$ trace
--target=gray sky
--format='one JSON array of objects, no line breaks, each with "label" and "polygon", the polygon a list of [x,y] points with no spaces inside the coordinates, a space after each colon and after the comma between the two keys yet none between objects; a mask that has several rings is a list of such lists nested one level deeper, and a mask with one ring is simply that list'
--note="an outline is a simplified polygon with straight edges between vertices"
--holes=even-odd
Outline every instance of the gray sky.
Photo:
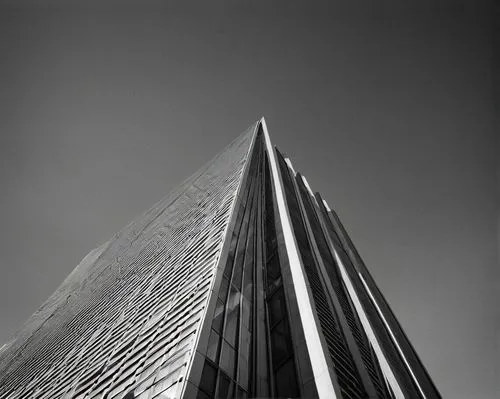
[{"label": "gray sky", "polygon": [[260,116],[265,115],[272,139],[337,211],[444,398],[487,399],[498,397],[498,317],[497,198],[495,163],[499,155],[493,132],[492,13],[483,2],[407,2],[397,7],[397,2],[353,2],[327,7],[306,2],[268,1],[254,5],[248,1],[203,8],[193,3],[156,9],[134,7],[128,8],[58,10],[28,6],[0,10],[0,184],[2,196],[0,242],[0,342],[6,341],[52,292],[90,250],[106,240],[205,163]]}]

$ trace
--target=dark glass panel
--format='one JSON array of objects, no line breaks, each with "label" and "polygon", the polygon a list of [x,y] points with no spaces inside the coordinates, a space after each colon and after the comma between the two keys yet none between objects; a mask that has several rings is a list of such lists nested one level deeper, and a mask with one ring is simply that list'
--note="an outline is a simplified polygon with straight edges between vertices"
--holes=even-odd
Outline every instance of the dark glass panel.
[{"label": "dark glass panel", "polygon": [[235,378],[236,356],[236,350],[225,341],[223,341],[222,346],[220,364],[220,368],[226,372],[231,378]]},{"label": "dark glass panel", "polygon": [[238,377],[238,383],[245,388],[249,387],[248,386],[249,370],[249,361],[245,358],[241,356],[239,358],[238,366],[239,370]]},{"label": "dark glass panel", "polygon": [[222,328],[224,316],[224,302],[222,302],[219,298],[217,301],[212,327],[220,334],[222,332]]},{"label": "dark glass panel", "polygon": [[207,352],[207,357],[211,360],[217,363],[218,358],[218,354],[221,338],[220,340],[220,335],[215,331],[212,329],[210,334]]},{"label": "dark glass panel", "polygon": [[227,316],[226,325],[224,331],[224,338],[234,347],[236,346],[238,330],[239,312],[240,308],[239,304],[240,298],[240,293],[232,286],[230,295],[227,306]]},{"label": "dark glass panel", "polygon": [[247,359],[250,357],[250,349],[252,336],[251,332],[245,327],[243,325],[240,331],[240,345],[238,349],[240,356],[241,356]]},{"label": "dark glass panel", "polygon": [[276,323],[283,319],[285,316],[285,309],[284,304],[283,289],[279,289],[276,293],[275,292],[269,300],[269,314],[271,327]]},{"label": "dark glass panel", "polygon": [[[233,264],[235,251],[238,238],[238,234],[236,228],[231,238],[230,248],[227,261],[225,267],[223,275],[230,279]],[[240,214],[239,216],[238,214],[239,222],[241,222]],[[241,224],[237,224],[235,225],[241,227]],[[243,211],[241,210],[241,214],[243,214]]]},{"label": "dark glass panel", "polygon": [[247,393],[242,387],[238,386],[237,389],[237,391],[236,398],[241,399],[246,399],[248,397],[247,394]]},{"label": "dark glass panel", "polygon": [[198,390],[197,399],[213,399],[213,396],[207,394],[201,390],[200,389]]},{"label": "dark glass panel", "polygon": [[207,361],[205,361],[199,386],[200,389],[213,396],[215,389],[217,373],[217,369],[211,364]]},{"label": "dark glass panel", "polygon": [[282,277],[280,276],[274,280],[269,282],[269,285],[267,290],[268,294],[270,294],[276,290],[277,288],[281,286],[282,282]]},{"label": "dark glass panel", "polygon": [[234,385],[232,381],[223,372],[219,372],[219,382],[218,393],[217,398],[220,399],[227,399],[225,398],[231,399],[234,397],[233,393],[234,389]]},{"label": "dark glass panel", "polygon": [[279,258],[277,252],[275,252],[267,262],[267,276],[268,284],[269,284],[281,275],[280,269]]},{"label": "dark glass panel", "polygon": [[276,371],[275,375],[275,379],[277,394],[278,397],[301,397],[297,385],[297,378],[293,358],[291,358]]},{"label": "dark glass panel", "polygon": [[[266,225],[271,231],[268,232],[274,234],[268,234],[266,237],[266,252],[268,256],[274,253],[277,249],[277,238],[275,234],[274,233],[274,218],[271,214],[268,218]],[[270,225],[273,225],[271,229]]]},{"label": "dark glass panel", "polygon": [[245,262],[245,267],[243,280],[243,284],[242,293],[244,297],[251,302],[253,301],[253,283],[254,273],[255,261],[256,261],[254,252],[253,251],[253,246],[251,253],[247,253],[247,258]]},{"label": "dark glass panel", "polygon": [[288,328],[286,320],[282,320],[272,329],[271,334],[272,356],[274,369],[277,366],[291,354],[291,352],[288,344],[289,336]]},{"label": "dark glass panel", "polygon": [[250,331],[251,329],[251,315],[252,305],[246,298],[242,298],[242,324],[248,328]]},{"label": "dark glass panel", "polygon": [[240,290],[241,288],[242,283],[243,263],[244,253],[240,254],[238,254],[238,258],[236,259],[233,274],[232,282],[237,289]]},{"label": "dark glass panel", "polygon": [[226,301],[228,292],[229,284],[229,280],[225,277],[223,277],[220,288],[219,293],[219,298],[224,302]]},{"label": "dark glass panel", "polygon": [[245,256],[246,248],[247,235],[249,228],[249,215],[251,208],[248,208],[247,211],[241,233],[239,238],[237,250],[234,264],[232,282],[238,289],[241,289],[243,268]]}]

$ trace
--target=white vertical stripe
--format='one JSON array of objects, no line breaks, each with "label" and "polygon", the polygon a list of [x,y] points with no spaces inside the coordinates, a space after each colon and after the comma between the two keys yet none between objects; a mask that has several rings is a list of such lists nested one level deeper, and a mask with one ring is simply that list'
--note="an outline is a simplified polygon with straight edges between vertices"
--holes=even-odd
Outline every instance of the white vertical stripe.
[{"label": "white vertical stripe", "polygon": [[412,377],[422,396],[422,397],[426,399],[426,396],[411,368],[399,344],[390,327],[383,314],[371,292],[362,275],[358,273],[361,280],[370,297],[376,308],[388,331],[394,343],[404,362]]},{"label": "white vertical stripe", "polygon": [[327,202],[323,199],[323,203],[326,209],[330,212],[331,212],[331,210]]},{"label": "white vertical stripe", "polygon": [[355,288],[354,288],[342,262],[335,249],[333,248],[335,259],[340,268],[341,276],[345,284],[364,329],[367,336],[374,350],[380,365],[382,371],[387,381],[392,388],[394,393],[398,399],[404,399],[405,397],[390,366],[388,361],[383,353],[377,338],[374,332],[358,297]]},{"label": "white vertical stripe", "polygon": [[296,172],[294,168],[290,159],[289,158],[285,158],[285,162],[286,162],[288,166],[291,170],[293,173],[295,177],[296,173]]},{"label": "white vertical stripe", "polygon": [[321,343],[318,326],[313,315],[313,308],[308,293],[305,278],[303,274],[298,250],[293,235],[291,223],[285,203],[285,198],[280,182],[278,168],[273,147],[272,147],[264,118],[262,118],[261,122],[264,134],[265,142],[269,157],[269,162],[276,192],[279,217],[283,231],[286,250],[289,260],[294,289],[296,293],[299,312],[306,339],[306,343],[311,362],[312,369],[319,397],[319,398],[332,399],[337,398],[332,381],[330,377],[327,363]]},{"label": "white vertical stripe", "polygon": [[304,184],[312,198],[314,199],[314,194],[306,178],[302,174],[302,179],[304,183]]}]

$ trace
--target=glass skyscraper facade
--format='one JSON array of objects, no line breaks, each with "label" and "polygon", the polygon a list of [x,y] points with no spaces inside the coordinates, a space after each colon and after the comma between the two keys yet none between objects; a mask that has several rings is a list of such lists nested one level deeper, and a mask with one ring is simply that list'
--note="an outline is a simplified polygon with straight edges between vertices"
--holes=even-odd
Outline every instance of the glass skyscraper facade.
[{"label": "glass skyscraper facade", "polygon": [[294,170],[290,161],[271,144],[265,121],[261,119],[211,161],[166,197],[100,247],[89,253],[56,291],[26,323],[13,340],[0,348],[0,399],[70,399],[265,398],[269,397],[342,398],[441,398],[436,388],[349,238],[338,217],[319,194],[312,191],[305,178]]}]

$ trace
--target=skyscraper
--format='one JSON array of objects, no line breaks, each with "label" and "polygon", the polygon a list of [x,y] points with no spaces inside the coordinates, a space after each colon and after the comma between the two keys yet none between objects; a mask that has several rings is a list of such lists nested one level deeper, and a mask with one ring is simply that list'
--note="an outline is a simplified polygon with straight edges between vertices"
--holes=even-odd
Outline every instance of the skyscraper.
[{"label": "skyscraper", "polygon": [[325,398],[440,398],[437,390],[349,238],[339,219],[319,193],[314,194],[306,180],[278,150],[272,147],[263,118],[252,126],[221,153],[166,197],[104,244],[88,254],[55,292],[27,322],[12,341],[0,348],[0,399],[95,398],[124,399],[292,397]]}]

